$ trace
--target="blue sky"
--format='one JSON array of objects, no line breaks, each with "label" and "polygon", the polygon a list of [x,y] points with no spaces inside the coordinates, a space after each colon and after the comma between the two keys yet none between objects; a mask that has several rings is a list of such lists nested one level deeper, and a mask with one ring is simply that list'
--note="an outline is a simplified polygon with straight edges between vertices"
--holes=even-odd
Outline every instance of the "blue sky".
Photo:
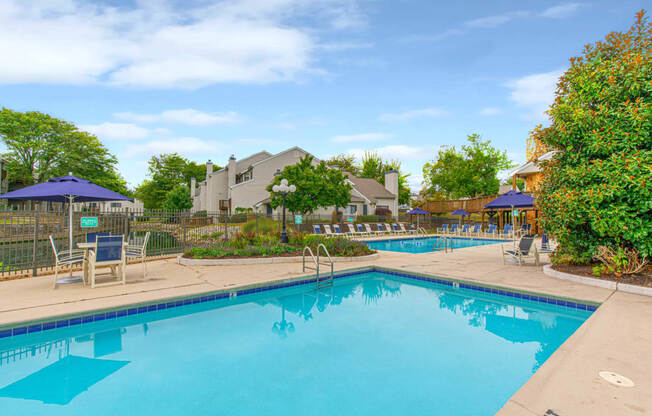
[{"label": "blue sky", "polygon": [[506,151],[516,164],[524,161],[526,133],[539,123],[546,123],[545,108],[551,102],[556,78],[567,66],[569,57],[579,55],[584,44],[601,39],[612,30],[627,30],[645,2],[632,0],[577,2],[541,1],[432,1],[316,0],[146,1],[0,0],[0,105],[20,111],[37,110],[71,121],[96,134],[119,159],[121,172],[133,187],[146,178],[146,162],[152,155],[174,151],[198,162],[225,163],[231,153],[239,158],[264,149],[273,153],[297,145],[323,159],[338,153],[360,154],[367,149],[402,162],[415,191],[420,187],[422,164],[432,159],[441,145],[461,145],[469,133],[478,133]]}]

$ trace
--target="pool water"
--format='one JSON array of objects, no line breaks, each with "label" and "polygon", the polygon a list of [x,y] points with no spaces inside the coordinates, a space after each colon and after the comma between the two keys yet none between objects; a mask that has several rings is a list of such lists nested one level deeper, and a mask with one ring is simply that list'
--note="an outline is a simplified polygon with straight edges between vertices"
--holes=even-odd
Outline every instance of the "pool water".
[{"label": "pool water", "polygon": [[0,408],[5,415],[169,415],[192,414],[231,415],[492,415],[589,316],[590,312],[397,277],[382,272],[372,272],[335,280],[335,286],[317,291],[307,286],[299,286],[58,329],[0,340]]},{"label": "pool water", "polygon": [[[373,249],[386,251],[390,251],[412,253],[424,253],[444,250],[444,246],[443,237],[426,237],[422,238],[414,238],[389,240],[369,241],[366,242],[367,246]],[[474,238],[452,237],[451,239],[453,249],[487,245],[499,243],[506,243],[506,240],[498,240]]]}]

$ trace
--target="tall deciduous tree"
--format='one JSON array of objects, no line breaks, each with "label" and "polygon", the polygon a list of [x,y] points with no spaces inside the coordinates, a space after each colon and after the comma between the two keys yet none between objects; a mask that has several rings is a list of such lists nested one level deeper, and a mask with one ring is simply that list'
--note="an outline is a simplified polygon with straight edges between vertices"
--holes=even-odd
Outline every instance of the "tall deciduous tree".
[{"label": "tall deciduous tree", "polygon": [[17,112],[3,107],[0,111],[0,137],[9,151],[5,156],[7,160],[8,179],[12,187],[21,187],[43,182],[52,177],[67,175],[70,171],[76,176],[88,179],[97,184],[122,194],[130,195],[125,182],[117,170],[117,159],[96,137],[80,130],[73,124],[36,111],[24,112]]},{"label": "tall deciduous tree", "polygon": [[356,176],[358,176],[360,172],[360,169],[357,163],[355,156],[352,156],[344,154],[339,154],[332,157],[325,163],[330,167],[338,168],[346,172],[348,172]]},{"label": "tall deciduous tree", "polygon": [[652,28],[642,10],[637,16],[636,23],[626,33],[610,33],[604,40],[585,47],[583,56],[570,59],[571,66],[560,78],[554,100],[549,111],[552,121],[551,131],[541,137],[544,145],[559,151],[546,166],[537,201],[542,214],[541,224],[559,240],[559,248],[554,261],[583,263],[591,261],[599,246],[606,246],[614,249],[635,250],[644,258],[652,256]]},{"label": "tall deciduous tree", "polygon": [[165,200],[163,204],[163,208],[167,210],[174,210],[181,211],[188,210],[192,208],[192,202],[189,190],[187,186],[183,185],[177,185],[166,194]]},{"label": "tall deciduous tree", "polygon": [[500,182],[498,177],[498,173],[513,166],[505,152],[492,147],[489,140],[483,141],[478,133],[467,136],[468,144],[461,146],[461,152],[453,146],[439,150],[437,158],[431,162],[425,164],[423,168],[424,181],[428,192],[437,192],[451,199],[485,196],[495,194],[499,191]]},{"label": "tall deciduous tree", "polygon": [[296,164],[286,166],[281,173],[275,177],[273,181],[267,188],[271,196],[271,206],[275,208],[282,204],[282,198],[273,194],[272,189],[273,185],[280,183],[281,179],[287,179],[289,183],[296,186],[296,192],[288,195],[286,202],[286,207],[291,212],[309,214],[320,208],[335,206],[343,207],[348,205],[351,199],[350,194],[352,188],[343,173],[338,169],[329,168],[323,160],[315,166],[313,156],[307,155]]},{"label": "tall deciduous tree", "polygon": [[410,201],[411,191],[407,179],[410,174],[404,174],[401,170],[401,162],[397,160],[391,160],[387,161],[383,160],[381,156],[374,152],[365,152],[362,158],[359,177],[372,178],[384,185],[385,183],[385,172],[391,170],[395,170],[399,171],[399,204],[406,204]]},{"label": "tall deciduous tree", "polygon": [[175,153],[152,156],[149,161],[148,173],[149,179],[140,184],[136,190],[136,196],[143,201],[145,207],[149,209],[162,209],[168,193],[178,185],[190,186],[191,177],[195,177],[198,181],[204,181],[206,172],[205,165],[200,165],[185,158]]}]

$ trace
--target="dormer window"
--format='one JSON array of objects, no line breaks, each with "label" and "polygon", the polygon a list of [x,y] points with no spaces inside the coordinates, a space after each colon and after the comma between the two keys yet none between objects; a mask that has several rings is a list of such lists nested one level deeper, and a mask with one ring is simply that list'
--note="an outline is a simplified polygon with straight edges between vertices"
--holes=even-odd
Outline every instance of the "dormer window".
[{"label": "dormer window", "polygon": [[250,166],[247,170],[239,174],[236,174],[235,181],[236,184],[249,181],[253,179],[253,168]]}]

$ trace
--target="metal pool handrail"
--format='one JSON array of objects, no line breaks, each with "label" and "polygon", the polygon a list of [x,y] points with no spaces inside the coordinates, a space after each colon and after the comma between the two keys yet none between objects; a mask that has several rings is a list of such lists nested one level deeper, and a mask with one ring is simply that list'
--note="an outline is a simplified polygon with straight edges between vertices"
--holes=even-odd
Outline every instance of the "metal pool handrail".
[{"label": "metal pool handrail", "polygon": [[448,248],[450,248],[450,251],[453,252],[453,247],[452,238],[449,236],[445,236],[436,243],[433,246],[433,251],[440,251],[437,249],[440,249],[443,241],[444,249],[445,253],[449,252],[448,251]]},{"label": "metal pool handrail", "polygon": [[[319,267],[319,264],[326,265],[330,265],[330,278],[323,281],[320,280],[319,272],[317,272],[317,289],[325,287],[332,286],[334,277],[334,267],[332,259],[327,249],[323,243],[320,243],[317,248],[317,267]],[[328,259],[328,262],[320,262],[319,260],[320,256],[319,255],[322,248]]]}]

